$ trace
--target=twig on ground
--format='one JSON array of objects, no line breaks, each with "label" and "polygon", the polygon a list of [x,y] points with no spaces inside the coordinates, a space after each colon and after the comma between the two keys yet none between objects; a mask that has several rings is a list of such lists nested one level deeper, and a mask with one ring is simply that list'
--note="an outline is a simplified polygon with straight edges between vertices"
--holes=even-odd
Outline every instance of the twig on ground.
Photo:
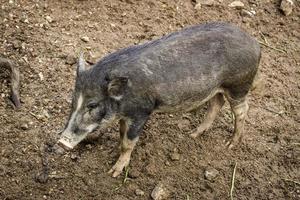
[{"label": "twig on ground", "polygon": [[279,112],[272,110],[268,108],[260,107],[270,112],[274,113],[278,115],[281,115],[285,112],[283,111],[279,111]]},{"label": "twig on ground", "polygon": [[37,119],[37,120],[42,121],[43,121],[40,117],[32,112],[30,112],[28,113]]},{"label": "twig on ground", "polygon": [[251,104],[251,106],[259,108],[261,108],[270,112],[276,114],[280,116],[285,113],[283,112],[285,111],[280,110],[282,111],[276,111],[266,107],[254,105],[255,104]]},{"label": "twig on ground", "polygon": [[264,42],[260,41],[258,41],[259,43],[260,44],[272,49],[278,51],[282,53],[287,53],[286,50],[281,49],[277,48],[274,47]]},{"label": "twig on ground", "polygon": [[49,174],[48,178],[49,176],[49,178],[58,179],[63,179],[67,178],[66,176],[51,174]]},{"label": "twig on ground", "polygon": [[261,31],[260,34],[265,43],[265,44],[269,45],[269,44],[265,36]]},{"label": "twig on ground", "polygon": [[230,195],[230,199],[233,200],[233,193],[234,187],[235,177],[237,164],[236,162],[235,164],[232,175],[231,184]]},{"label": "twig on ground", "polygon": [[125,170],[125,176],[123,182],[124,185],[128,179],[128,177],[129,167],[126,167]]},{"label": "twig on ground", "polygon": [[125,176],[121,184],[120,184],[114,188],[114,191],[116,191],[120,189],[127,181],[129,178],[128,177],[129,171],[129,167],[126,167],[125,170]]}]

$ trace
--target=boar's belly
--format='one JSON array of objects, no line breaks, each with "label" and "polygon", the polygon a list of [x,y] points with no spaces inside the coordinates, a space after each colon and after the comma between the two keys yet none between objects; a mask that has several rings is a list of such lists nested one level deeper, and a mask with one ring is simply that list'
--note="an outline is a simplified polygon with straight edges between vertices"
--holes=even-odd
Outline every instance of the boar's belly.
[{"label": "boar's belly", "polygon": [[211,90],[203,93],[198,93],[191,96],[185,98],[182,96],[171,95],[171,97],[165,97],[164,99],[160,99],[158,100],[160,103],[156,110],[154,112],[159,113],[163,113],[184,112],[189,112],[198,108],[202,105],[208,101],[218,93],[224,93],[224,90],[221,88],[215,88]]}]

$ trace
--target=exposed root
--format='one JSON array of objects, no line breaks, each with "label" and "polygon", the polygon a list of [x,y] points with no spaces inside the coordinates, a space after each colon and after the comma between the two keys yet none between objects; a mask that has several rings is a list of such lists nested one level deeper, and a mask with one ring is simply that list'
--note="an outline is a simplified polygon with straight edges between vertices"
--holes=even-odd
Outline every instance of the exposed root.
[{"label": "exposed root", "polygon": [[286,50],[281,49],[277,48],[274,47],[264,42],[260,41],[258,41],[259,43],[260,44],[265,46],[271,49],[278,51],[282,53],[287,53]]}]

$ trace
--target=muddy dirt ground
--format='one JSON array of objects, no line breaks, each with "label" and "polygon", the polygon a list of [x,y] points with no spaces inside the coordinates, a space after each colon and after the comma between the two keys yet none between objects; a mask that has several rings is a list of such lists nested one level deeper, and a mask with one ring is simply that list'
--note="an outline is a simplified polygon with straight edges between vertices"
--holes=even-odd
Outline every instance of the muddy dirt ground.
[{"label": "muddy dirt ground", "polygon": [[[32,0],[0,0],[0,54],[15,61],[20,66],[22,109],[14,110],[8,98],[9,92],[8,72],[1,72],[0,93],[0,199],[101,199],[106,200],[151,199],[150,195],[154,187],[161,182],[169,192],[167,199],[229,199],[233,166],[237,164],[233,194],[235,199],[300,199],[300,103],[300,51],[300,16],[299,1],[294,1],[296,5],[291,16],[284,16],[279,8],[280,0],[243,0],[246,10],[255,10],[255,16],[244,16],[241,10],[227,7],[231,0],[216,1],[216,5],[194,9],[195,2],[191,0],[174,1],[170,0],[102,0],[52,1]],[[206,106],[194,113],[178,114],[157,114],[152,116],[143,133],[133,153],[127,181],[123,184],[125,173],[114,179],[107,173],[118,157],[118,128],[114,126],[103,132],[97,139],[85,141],[70,153],[61,157],[49,156],[49,178],[46,184],[35,181],[35,176],[41,169],[41,160],[43,144],[54,140],[63,128],[68,116],[74,81],[77,55],[80,51],[84,51],[89,61],[93,62],[107,54],[121,48],[154,39],[187,26],[217,20],[226,21],[236,24],[269,46],[262,45],[263,52],[260,67],[264,85],[249,96],[250,105],[243,143],[233,150],[227,150],[224,143],[233,133],[232,119],[228,104],[224,107],[210,130],[195,140],[189,137],[189,132],[200,124],[206,110]],[[218,172],[217,176],[211,180],[204,178],[205,171],[212,169]],[[139,188],[144,194],[136,194]]]}]

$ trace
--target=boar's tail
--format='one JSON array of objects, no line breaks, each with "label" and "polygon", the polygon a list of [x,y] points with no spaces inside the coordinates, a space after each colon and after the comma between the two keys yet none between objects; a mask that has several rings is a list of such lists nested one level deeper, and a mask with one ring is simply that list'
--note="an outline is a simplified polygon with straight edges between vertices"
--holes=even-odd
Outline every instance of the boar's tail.
[{"label": "boar's tail", "polygon": [[20,100],[19,90],[20,78],[19,68],[15,65],[10,60],[2,58],[0,58],[0,66],[6,68],[7,68],[10,70],[11,82],[11,98],[16,108],[20,108],[21,105]]},{"label": "boar's tail", "polygon": [[[259,69],[258,69],[255,76],[254,75],[254,79],[252,83],[251,91],[255,91],[255,93],[257,93],[261,95],[263,94],[264,86],[264,79],[262,75],[262,74]],[[260,53],[258,62],[257,66],[258,66],[260,62],[261,55]]]},{"label": "boar's tail", "polygon": [[251,91],[256,90],[260,90],[263,86],[264,85],[263,80],[261,73],[261,72],[258,71],[254,78],[251,89]]},{"label": "boar's tail", "polygon": [[264,87],[264,83],[262,75],[258,68],[259,64],[260,64],[261,56],[261,50],[259,47],[259,52],[257,66],[257,70],[256,74],[252,83],[251,91],[255,91],[253,90],[261,92],[262,91]]}]

